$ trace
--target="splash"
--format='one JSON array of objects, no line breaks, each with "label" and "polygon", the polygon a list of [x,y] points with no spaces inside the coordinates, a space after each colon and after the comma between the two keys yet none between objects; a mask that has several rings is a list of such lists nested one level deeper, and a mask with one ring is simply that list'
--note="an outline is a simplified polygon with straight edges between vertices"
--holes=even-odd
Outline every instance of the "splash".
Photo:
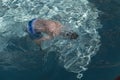
[{"label": "splash", "polygon": [[[0,44],[1,44],[0,49],[1,52],[7,48],[10,48],[7,46],[11,44],[17,46],[24,54],[27,49],[20,45],[18,46],[12,42],[10,41],[11,37],[17,38],[21,38],[26,36],[26,34],[23,29],[26,25],[27,21],[32,19],[36,17],[37,18],[49,19],[56,20],[60,22],[71,30],[76,32],[79,34],[79,38],[76,40],[68,40],[63,38],[57,37],[49,42],[49,44],[46,42],[44,42],[42,47],[46,50],[47,50],[47,53],[54,51],[58,53],[59,61],[60,65],[61,65],[67,70],[74,73],[78,73],[77,78],[81,79],[82,75],[81,71],[82,72],[87,70],[87,65],[90,63],[91,57],[95,55],[99,49],[100,43],[100,37],[97,30],[102,27],[98,20],[98,13],[99,11],[95,8],[86,0],[40,0],[15,0],[12,1],[8,0],[2,0],[0,7],[1,8],[0,12],[0,24],[1,22],[0,29],[0,34],[1,32],[0,39],[1,37]],[[34,48],[29,49],[35,51],[37,50],[35,45],[32,44],[34,43],[28,43],[33,47],[34,45]]]}]

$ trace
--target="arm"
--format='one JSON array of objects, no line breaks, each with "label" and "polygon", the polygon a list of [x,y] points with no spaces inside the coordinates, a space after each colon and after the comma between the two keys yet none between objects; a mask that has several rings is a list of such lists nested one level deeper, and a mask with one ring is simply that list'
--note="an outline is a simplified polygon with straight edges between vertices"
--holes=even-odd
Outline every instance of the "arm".
[{"label": "arm", "polygon": [[34,40],[35,43],[39,45],[40,45],[41,42],[45,40],[48,40],[52,38],[51,36],[47,36],[43,37],[39,39]]}]

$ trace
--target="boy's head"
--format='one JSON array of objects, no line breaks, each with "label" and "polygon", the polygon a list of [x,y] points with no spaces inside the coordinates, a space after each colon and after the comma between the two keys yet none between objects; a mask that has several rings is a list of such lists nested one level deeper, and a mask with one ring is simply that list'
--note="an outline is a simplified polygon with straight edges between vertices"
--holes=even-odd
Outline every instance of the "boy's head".
[{"label": "boy's head", "polygon": [[64,35],[70,39],[77,39],[79,35],[75,32],[68,32]]}]

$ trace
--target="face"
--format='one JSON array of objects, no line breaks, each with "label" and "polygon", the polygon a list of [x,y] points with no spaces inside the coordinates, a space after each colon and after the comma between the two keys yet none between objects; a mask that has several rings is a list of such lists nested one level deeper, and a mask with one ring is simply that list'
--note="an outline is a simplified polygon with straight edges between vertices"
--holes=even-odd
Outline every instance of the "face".
[{"label": "face", "polygon": [[74,32],[72,33],[71,34],[71,39],[77,39],[78,38],[78,34]]}]

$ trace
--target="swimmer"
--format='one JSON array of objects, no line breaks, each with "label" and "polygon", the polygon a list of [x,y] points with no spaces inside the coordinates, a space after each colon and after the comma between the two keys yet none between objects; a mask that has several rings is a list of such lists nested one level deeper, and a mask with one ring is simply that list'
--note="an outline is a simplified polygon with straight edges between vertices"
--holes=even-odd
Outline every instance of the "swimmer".
[{"label": "swimmer", "polygon": [[60,23],[56,21],[50,20],[37,19],[33,19],[28,22],[27,31],[28,32],[30,37],[35,43],[39,45],[42,41],[48,40],[60,35],[61,35],[66,38],[71,39],[77,39],[78,38],[78,34],[76,32],[62,31],[63,25]]}]

